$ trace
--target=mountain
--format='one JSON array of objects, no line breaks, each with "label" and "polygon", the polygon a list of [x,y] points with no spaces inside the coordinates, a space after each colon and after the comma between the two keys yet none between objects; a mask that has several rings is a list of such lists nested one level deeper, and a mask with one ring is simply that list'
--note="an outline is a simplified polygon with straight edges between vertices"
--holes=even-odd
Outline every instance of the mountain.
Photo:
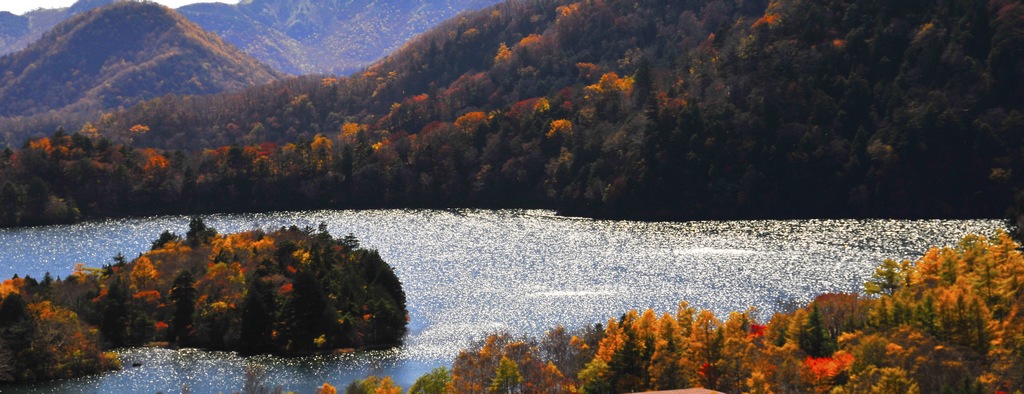
[{"label": "mountain", "polygon": [[20,16],[7,12],[0,12],[0,55],[14,52],[23,49],[28,45],[38,39],[58,23],[81,13],[110,4],[119,0],[80,0],[70,7],[58,9],[37,9]]},{"label": "mountain", "polygon": [[5,11],[0,13],[0,43],[6,43],[11,42],[28,33],[29,29],[28,19],[13,14]]},{"label": "mountain", "polygon": [[156,183],[138,201],[194,201],[201,210],[271,209],[275,207],[420,207],[543,207],[574,215],[660,219],[891,217],[908,218],[1001,217],[1015,187],[1024,183],[1024,103],[1016,97],[1024,88],[1024,7],[1018,0],[889,2],[876,0],[783,1],[587,1],[532,0],[507,2],[447,21],[381,61],[348,78],[301,77],[215,97],[164,97],[95,121],[97,129],[114,139],[136,124],[151,130],[133,141],[134,146],[193,152]]},{"label": "mountain", "polygon": [[215,35],[204,31],[170,9],[153,3],[121,2],[82,13],[58,25],[39,40],[20,51],[0,58],[0,116],[25,116],[51,111],[68,113],[109,109],[132,105],[140,101],[170,94],[197,95],[232,91],[277,80],[277,73],[222,41]]},{"label": "mountain", "polygon": [[[218,34],[227,42],[280,71],[294,75],[332,73],[345,75],[356,71],[392,52],[414,36],[463,11],[478,9],[502,0],[337,0],[325,1],[303,0],[254,0],[236,4],[214,3],[196,3],[179,8],[178,12],[204,29]],[[80,0],[70,7],[61,9],[39,9],[20,16],[0,12],[0,54],[10,53],[24,48],[58,23],[80,13],[112,3],[119,0]]]},{"label": "mountain", "polygon": [[224,40],[234,45],[254,57],[280,71],[292,74],[301,74],[309,72],[325,72],[334,66],[316,68],[309,58],[309,53],[313,46],[289,36],[275,27],[252,17],[247,11],[246,5],[232,5],[221,3],[198,3],[180,8],[179,12],[206,30],[216,33]]},{"label": "mountain", "polygon": [[358,70],[398,48],[409,39],[464,10],[478,9],[501,0],[337,0],[325,1],[303,0],[252,0],[233,5],[218,3],[203,3],[184,6],[178,11],[208,31],[214,32],[244,51],[279,70],[293,74],[320,74],[325,73],[348,74]]}]

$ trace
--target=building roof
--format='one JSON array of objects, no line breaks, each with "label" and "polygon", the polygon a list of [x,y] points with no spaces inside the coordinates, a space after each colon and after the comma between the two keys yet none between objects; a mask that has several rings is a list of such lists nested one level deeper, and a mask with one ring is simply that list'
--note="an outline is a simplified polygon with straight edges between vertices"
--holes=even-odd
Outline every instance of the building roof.
[{"label": "building roof", "polygon": [[[726,394],[720,391],[704,389],[682,389],[680,390],[654,391],[649,391],[645,394]],[[635,394],[640,394],[638,393],[632,393]]]}]

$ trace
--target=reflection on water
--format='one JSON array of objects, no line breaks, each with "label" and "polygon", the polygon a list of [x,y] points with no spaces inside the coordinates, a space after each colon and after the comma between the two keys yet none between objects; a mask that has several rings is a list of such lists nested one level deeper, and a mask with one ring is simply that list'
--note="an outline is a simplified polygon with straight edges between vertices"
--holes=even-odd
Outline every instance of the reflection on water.
[{"label": "reflection on water", "polygon": [[[10,388],[11,392],[50,393],[175,393],[187,391],[194,393],[240,392],[246,380],[246,369],[256,367],[266,371],[265,385],[269,390],[280,384],[285,390],[301,393],[312,393],[326,381],[337,387],[370,374],[405,376],[419,376],[428,372],[435,366],[422,361],[404,360],[398,356],[400,350],[367,352],[356,354],[293,358],[262,356],[243,358],[234,353],[193,350],[146,349],[123,349],[118,352],[125,366],[124,370],[102,375],[27,387]],[[3,388],[2,392],[7,393],[9,388]]]},{"label": "reflection on water", "polygon": [[[538,334],[558,324],[575,327],[606,320],[634,307],[673,311],[680,299],[721,314],[754,306],[764,318],[780,306],[808,300],[816,294],[829,291],[857,291],[875,266],[886,258],[916,258],[932,245],[950,245],[969,232],[989,234],[1003,224],[996,220],[946,221],[836,220],[701,222],[658,222],[606,221],[559,217],[548,211],[522,210],[373,210],[365,211],[320,211],[206,216],[205,221],[222,233],[293,225],[314,227],[323,222],[334,235],[355,234],[365,246],[378,249],[384,259],[394,266],[405,287],[412,321],[405,347],[392,351],[314,358],[285,359],[270,357],[244,358],[228,353],[135,348],[123,352],[125,371],[68,382],[18,389],[29,392],[179,392],[185,383],[196,393],[241,390],[246,363],[262,365],[268,372],[268,381],[305,393],[327,381],[338,387],[368,374],[392,375],[405,387],[433,367],[450,364],[459,349],[491,332],[503,330],[518,334]],[[40,278],[46,271],[64,277],[78,261],[95,267],[110,262],[113,255],[138,256],[163,230],[186,233],[188,217],[166,216],[25,229],[0,230],[0,277],[29,274]],[[129,367],[136,360],[143,364],[137,368]]]}]

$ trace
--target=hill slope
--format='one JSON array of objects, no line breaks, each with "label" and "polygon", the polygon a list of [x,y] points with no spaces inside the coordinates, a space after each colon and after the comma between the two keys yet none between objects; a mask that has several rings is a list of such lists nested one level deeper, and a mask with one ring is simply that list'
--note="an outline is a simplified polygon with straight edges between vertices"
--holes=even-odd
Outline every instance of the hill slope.
[{"label": "hill slope", "polygon": [[69,112],[116,108],[168,94],[208,94],[235,90],[276,80],[277,73],[223,42],[215,35],[205,32],[168,8],[150,3],[122,2],[81,14],[60,24],[26,49],[0,58],[0,116],[28,115],[53,110]]},{"label": "hill slope", "polygon": [[[855,217],[1001,217],[1014,185],[1023,183],[1024,104],[1013,96],[1023,90],[1024,7],[1017,1],[892,3],[872,0],[845,2],[611,1],[576,2],[550,0],[509,2],[447,22],[362,73],[340,80],[303,78],[221,97],[159,100],[116,115],[96,125],[114,134],[135,124],[148,124],[153,131],[137,143],[176,149],[248,144],[273,164],[294,160],[295,152],[312,152],[311,137],[320,132],[333,144],[318,145],[326,175],[275,166],[276,176],[307,179],[310,195],[330,196],[332,206],[543,206],[583,215],[658,218]],[[263,149],[259,142],[298,143],[290,150]],[[252,181],[242,194],[265,195]]]}]

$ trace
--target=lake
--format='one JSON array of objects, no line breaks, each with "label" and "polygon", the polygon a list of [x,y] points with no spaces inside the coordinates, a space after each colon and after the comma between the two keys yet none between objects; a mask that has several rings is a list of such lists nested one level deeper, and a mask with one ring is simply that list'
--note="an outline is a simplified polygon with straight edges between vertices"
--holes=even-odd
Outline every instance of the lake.
[{"label": "lake", "polygon": [[[294,225],[316,227],[323,222],[336,237],[353,233],[365,247],[375,248],[394,267],[406,290],[411,320],[405,344],[399,349],[332,356],[294,358],[260,357],[244,358],[232,353],[157,349],[123,349],[120,353],[126,369],[99,376],[24,387],[2,387],[3,392],[48,393],[177,393],[185,386],[193,393],[241,391],[247,366],[265,370],[268,386],[307,393],[327,381],[338,388],[369,374],[390,375],[405,388],[434,367],[451,364],[459,350],[495,331],[537,335],[559,324],[572,328],[606,321],[631,309],[651,308],[672,313],[681,299],[722,316],[731,311],[757,307],[757,316],[765,320],[774,311],[809,301],[819,293],[858,291],[877,265],[887,258],[916,259],[932,245],[954,245],[965,233],[991,234],[1004,225],[1001,220],[841,220],[649,222],[597,220],[559,216],[543,210],[408,210],[314,211],[202,216],[208,225],[223,233]],[[40,279],[46,271],[63,278],[79,262],[96,267],[111,263],[117,252],[131,258],[146,250],[164,229],[184,235],[190,218],[183,215],[99,221],[70,225],[0,230],[0,278],[26,274]]]}]

